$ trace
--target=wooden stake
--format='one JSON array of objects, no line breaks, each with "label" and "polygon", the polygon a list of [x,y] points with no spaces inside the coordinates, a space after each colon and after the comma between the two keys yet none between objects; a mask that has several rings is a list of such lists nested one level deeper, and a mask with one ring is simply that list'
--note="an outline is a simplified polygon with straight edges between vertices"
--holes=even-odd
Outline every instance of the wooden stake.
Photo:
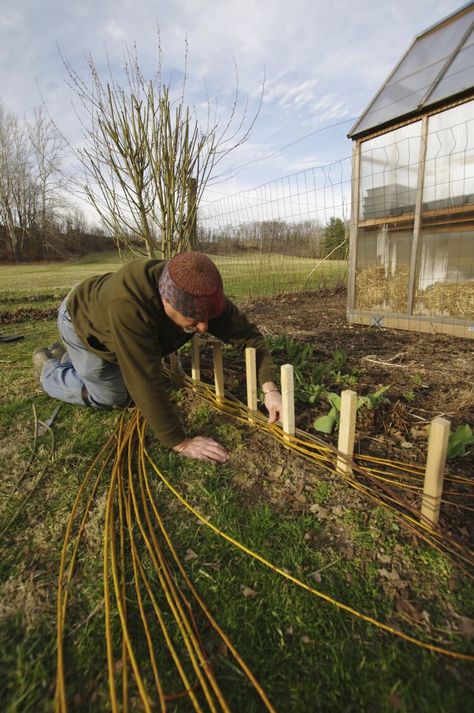
[{"label": "wooden stake", "polygon": [[338,450],[342,455],[337,456],[336,469],[340,472],[348,475],[352,475],[352,468],[350,462],[353,456],[355,435],[357,400],[357,395],[355,391],[349,390],[344,390],[341,394],[339,435],[338,442]]},{"label": "wooden stake", "polygon": [[446,460],[448,441],[450,430],[450,422],[442,417],[436,417],[431,421],[428,444],[428,451],[425,475],[423,495],[421,510],[422,517],[429,521],[430,524],[436,525],[438,521],[442,494],[445,464]]},{"label": "wooden stake", "polygon": [[224,376],[223,365],[222,342],[213,342],[213,349],[214,373],[216,398],[220,402],[224,400]]},{"label": "wooden stake", "polygon": [[[257,411],[257,382],[256,359],[256,349],[248,346],[245,350],[246,372],[247,398],[247,406],[250,411]],[[248,421],[252,422],[251,417]]]},{"label": "wooden stake", "polygon": [[180,372],[179,371],[179,363],[178,356],[176,352],[172,352],[169,356],[170,360],[170,366],[171,372],[175,374]]},{"label": "wooden stake", "polygon": [[200,350],[199,335],[195,334],[192,339],[191,352],[191,363],[192,379],[196,381],[200,381]]},{"label": "wooden stake", "polygon": [[281,383],[282,405],[282,418],[283,430],[286,440],[289,440],[288,436],[293,436],[295,433],[295,418],[294,395],[294,381],[293,366],[290,364],[286,364],[281,366]]}]

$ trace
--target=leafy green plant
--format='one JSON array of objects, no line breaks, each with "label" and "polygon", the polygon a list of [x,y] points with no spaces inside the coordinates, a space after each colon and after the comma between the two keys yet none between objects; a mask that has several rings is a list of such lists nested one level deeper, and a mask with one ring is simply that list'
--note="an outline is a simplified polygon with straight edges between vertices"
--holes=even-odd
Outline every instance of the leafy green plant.
[{"label": "leafy green plant", "polygon": [[347,352],[345,350],[339,349],[333,352],[331,356],[334,363],[336,367],[340,368],[341,367],[346,363],[348,356]]},{"label": "leafy green plant", "polygon": [[317,383],[322,384],[328,374],[330,373],[331,369],[330,365],[324,363],[320,363],[313,366],[310,376],[310,383]]},{"label": "leafy green plant", "polygon": [[311,383],[307,385],[302,387],[295,390],[295,397],[300,401],[304,403],[314,404],[325,392],[324,388],[321,384],[315,383]]},{"label": "leafy green plant", "polygon": [[278,362],[284,360],[293,364],[295,384],[295,398],[302,403],[314,404],[322,397],[326,395],[328,387],[334,384],[351,388],[357,383],[357,376],[345,372],[343,368],[347,361],[348,355],[344,349],[337,349],[333,351],[329,360],[325,362],[314,363],[315,349],[312,344],[302,343],[287,334],[282,334],[276,337],[268,339],[269,349]]},{"label": "leafy green plant", "polygon": [[333,364],[333,368],[329,367],[329,376],[335,384],[343,386],[347,388],[354,388],[358,381],[356,374],[347,373],[343,368],[347,361],[348,355],[346,351],[340,349],[333,352],[331,356]]},{"label": "leafy green plant", "polygon": [[454,432],[450,433],[448,441],[447,458],[452,459],[458,457],[465,457],[467,447],[474,444],[474,436],[471,427],[467,424],[461,424]]},{"label": "leafy green plant", "polygon": [[327,393],[326,395],[331,405],[331,409],[327,414],[316,419],[313,423],[313,428],[321,433],[331,434],[339,420],[340,416],[340,404],[341,398],[338,394],[332,393]]},{"label": "leafy green plant", "polygon": [[304,403],[314,404],[325,392],[324,382],[326,376],[330,370],[330,366],[324,363],[315,365],[309,375],[305,375],[298,370],[295,371],[295,395],[296,399]]},{"label": "leafy green plant", "polygon": [[361,406],[365,406],[371,410],[377,408],[383,397],[386,392],[390,389],[390,385],[382,387],[376,391],[372,394],[365,396],[358,397],[357,402],[357,411]]},{"label": "leafy green plant", "polygon": [[[327,414],[316,419],[313,423],[313,428],[318,431],[324,433],[331,434],[338,423],[340,418],[340,411],[341,397],[337,394],[333,392],[326,392],[326,396],[332,407]],[[384,395],[391,386],[387,385],[382,387],[372,394],[358,397],[357,402],[356,410],[364,406],[372,410],[378,406]]]},{"label": "leafy green plant", "polygon": [[313,355],[314,351],[314,346],[309,343],[303,344],[285,333],[269,339],[269,347],[272,354],[276,352],[285,352],[287,360],[295,367],[300,367],[306,365]]},{"label": "leafy green plant", "polygon": [[358,381],[357,376],[353,374],[349,374],[339,371],[335,372],[332,372],[332,376],[335,384],[341,385],[347,388],[353,388],[357,385]]}]

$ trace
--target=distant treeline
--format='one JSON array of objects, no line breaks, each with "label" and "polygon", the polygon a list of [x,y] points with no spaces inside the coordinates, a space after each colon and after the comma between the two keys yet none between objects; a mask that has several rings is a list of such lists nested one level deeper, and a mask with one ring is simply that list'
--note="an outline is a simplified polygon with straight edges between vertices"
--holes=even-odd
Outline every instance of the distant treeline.
[{"label": "distant treeline", "polygon": [[281,220],[258,221],[219,228],[210,228],[199,224],[197,237],[199,249],[205,252],[213,254],[229,255],[246,252],[257,252],[265,255],[275,253],[317,259],[328,257],[334,260],[347,259],[349,227],[341,218],[331,217],[326,226],[321,226],[317,221],[309,220],[298,222],[288,222]]},{"label": "distant treeline", "polygon": [[[211,230],[199,225],[194,248],[209,254],[222,255],[236,255],[240,253],[280,254],[317,259],[327,257],[340,260],[347,258],[348,240],[348,227],[341,219],[332,217],[325,228],[314,222],[288,223],[281,221],[267,221]],[[116,243],[100,229],[90,230],[76,216],[76,221],[67,220],[65,225],[49,224],[47,232],[34,225],[27,228],[15,227],[12,241],[12,229],[8,230],[0,224],[0,262],[57,261],[79,257],[92,253],[111,251],[118,248]],[[157,258],[161,256],[160,243],[158,239],[154,244]],[[129,244],[138,248],[140,243],[130,234]],[[173,242],[173,251],[179,250],[179,240]]]},{"label": "distant treeline", "polygon": [[45,233],[30,227],[27,231],[20,228],[15,229],[16,236],[15,251],[11,251],[11,233],[9,234],[4,226],[0,225],[0,262],[4,263],[13,262],[59,261],[82,256],[92,253],[110,251],[115,249],[113,241],[101,232],[90,232],[86,230],[74,229],[65,232],[58,230]]}]

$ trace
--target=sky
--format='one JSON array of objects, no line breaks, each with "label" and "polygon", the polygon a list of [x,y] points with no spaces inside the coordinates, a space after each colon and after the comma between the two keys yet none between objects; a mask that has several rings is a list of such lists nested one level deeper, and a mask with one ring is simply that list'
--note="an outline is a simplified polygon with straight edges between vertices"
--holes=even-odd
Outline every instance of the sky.
[{"label": "sky", "polygon": [[125,49],[136,43],[140,64],[146,77],[152,77],[157,67],[158,27],[161,40],[163,77],[181,86],[186,41],[188,46],[187,75],[187,99],[201,111],[209,99],[223,126],[235,94],[237,66],[239,89],[238,115],[247,102],[249,119],[257,111],[264,81],[262,105],[249,139],[227,158],[203,198],[209,202],[309,168],[330,164],[351,155],[351,142],[346,135],[416,35],[465,4],[459,0],[49,0],[0,0],[0,101],[4,108],[27,120],[42,103],[64,134],[74,143],[80,142],[80,126],[72,104],[77,99],[68,84],[63,58],[85,80],[88,76],[87,56],[91,56],[104,78],[108,69],[120,82]]}]

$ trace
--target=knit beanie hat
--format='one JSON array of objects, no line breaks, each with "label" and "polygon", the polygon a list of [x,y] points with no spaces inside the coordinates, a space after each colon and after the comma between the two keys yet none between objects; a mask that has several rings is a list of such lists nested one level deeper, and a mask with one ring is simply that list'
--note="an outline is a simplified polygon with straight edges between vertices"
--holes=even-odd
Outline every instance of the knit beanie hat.
[{"label": "knit beanie hat", "polygon": [[212,261],[204,254],[197,252],[188,252],[175,255],[164,268],[160,277],[159,284],[160,295],[170,303],[172,307],[186,317],[191,318],[199,322],[205,322],[220,315],[224,307],[225,300],[221,275]]}]

